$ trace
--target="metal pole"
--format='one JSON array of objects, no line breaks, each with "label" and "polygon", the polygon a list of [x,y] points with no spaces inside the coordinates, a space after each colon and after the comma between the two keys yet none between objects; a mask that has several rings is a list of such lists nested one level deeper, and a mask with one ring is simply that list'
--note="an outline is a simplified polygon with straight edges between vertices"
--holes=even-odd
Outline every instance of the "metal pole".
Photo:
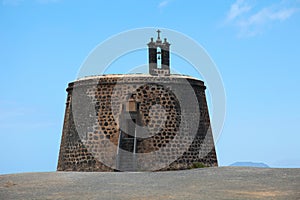
[{"label": "metal pole", "polygon": [[119,155],[119,147],[120,149],[119,145],[120,147],[120,141],[121,139],[120,140],[121,136],[122,133],[120,129],[118,141],[117,151],[117,155]]},{"label": "metal pole", "polygon": [[135,130],[134,141],[134,152],[133,152],[135,155],[136,151],[136,128],[135,126]]}]

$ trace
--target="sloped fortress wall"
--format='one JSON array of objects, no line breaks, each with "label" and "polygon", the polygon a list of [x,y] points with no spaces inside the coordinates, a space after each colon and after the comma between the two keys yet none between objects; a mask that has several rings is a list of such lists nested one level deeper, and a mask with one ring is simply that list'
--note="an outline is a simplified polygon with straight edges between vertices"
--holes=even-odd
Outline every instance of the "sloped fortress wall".
[{"label": "sloped fortress wall", "polygon": [[174,169],[188,169],[195,163],[200,162],[207,166],[217,166],[217,161],[205,94],[205,87],[203,82],[194,78],[185,76],[116,75],[89,77],[70,83],[67,89],[68,94],[57,171],[152,171]]}]

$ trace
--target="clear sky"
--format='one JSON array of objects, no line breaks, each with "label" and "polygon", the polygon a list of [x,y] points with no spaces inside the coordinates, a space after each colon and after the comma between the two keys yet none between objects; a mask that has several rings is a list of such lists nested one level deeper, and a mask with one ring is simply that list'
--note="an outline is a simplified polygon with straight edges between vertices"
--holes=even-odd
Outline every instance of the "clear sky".
[{"label": "clear sky", "polygon": [[300,82],[300,0],[268,0],[264,1],[254,0],[199,1],[167,0],[86,1],[56,0],[1,0],[0,5],[0,134],[0,173],[9,173],[39,171],[52,171],[56,170],[65,107],[67,83],[75,80],[82,63],[89,53],[100,43],[111,36],[130,29],[146,27],[160,27],[172,29],[190,36],[205,48],[216,64],[222,77],[226,93],[226,117],[223,131],[216,145],[219,165],[225,166],[237,161],[263,162],[272,167],[300,167],[300,94],[299,90]]}]

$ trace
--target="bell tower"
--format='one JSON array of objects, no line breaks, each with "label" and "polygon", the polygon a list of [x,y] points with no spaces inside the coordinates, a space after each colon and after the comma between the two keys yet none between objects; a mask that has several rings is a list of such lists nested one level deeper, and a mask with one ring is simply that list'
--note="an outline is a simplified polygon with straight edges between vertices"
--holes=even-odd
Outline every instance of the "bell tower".
[{"label": "bell tower", "polygon": [[156,41],[154,41],[152,37],[150,41],[148,44],[149,64],[149,73],[150,75],[161,76],[169,76],[170,74],[170,54],[169,50],[170,48],[170,43],[168,43],[166,38],[165,37],[163,43],[161,39],[160,40],[160,35],[161,31],[157,30],[158,35]]}]

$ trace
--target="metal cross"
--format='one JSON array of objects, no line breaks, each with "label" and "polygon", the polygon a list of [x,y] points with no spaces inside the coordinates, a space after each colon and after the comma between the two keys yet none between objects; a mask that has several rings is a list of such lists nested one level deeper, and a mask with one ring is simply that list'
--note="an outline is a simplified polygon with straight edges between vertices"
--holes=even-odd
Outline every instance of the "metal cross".
[{"label": "metal cross", "polygon": [[158,39],[160,39],[160,32],[161,32],[158,28],[157,32],[158,34]]}]

